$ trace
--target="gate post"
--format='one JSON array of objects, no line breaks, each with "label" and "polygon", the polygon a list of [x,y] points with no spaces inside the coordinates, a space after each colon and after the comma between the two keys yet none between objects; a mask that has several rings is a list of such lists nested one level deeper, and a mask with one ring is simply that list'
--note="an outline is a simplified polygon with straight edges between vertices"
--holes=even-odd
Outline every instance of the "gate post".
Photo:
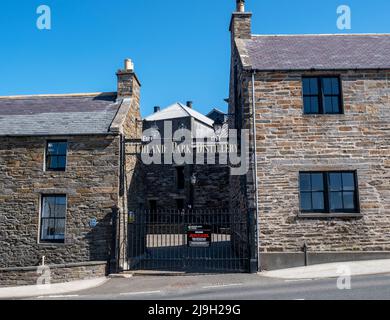
[{"label": "gate post", "polygon": [[248,209],[248,219],[247,223],[248,229],[248,241],[249,263],[249,272],[252,273],[256,273],[259,271],[258,268],[258,253],[257,242],[256,237],[258,236],[257,233],[256,228],[257,230],[256,223],[256,214],[257,214],[255,209]]}]

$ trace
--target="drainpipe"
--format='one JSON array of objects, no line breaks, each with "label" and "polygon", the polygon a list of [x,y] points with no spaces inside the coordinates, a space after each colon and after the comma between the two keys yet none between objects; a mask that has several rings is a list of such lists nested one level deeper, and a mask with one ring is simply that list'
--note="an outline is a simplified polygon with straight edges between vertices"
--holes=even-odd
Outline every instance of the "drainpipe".
[{"label": "drainpipe", "polygon": [[126,148],[125,144],[125,140],[123,135],[122,134],[119,136],[120,142],[120,177],[120,181],[119,196],[122,197],[124,196],[125,190],[125,148]]},{"label": "drainpipe", "polygon": [[127,214],[126,210],[127,206],[125,205],[126,177],[125,167],[126,165],[126,143],[124,135],[120,134],[119,136],[120,144],[119,167],[120,165],[119,176],[119,201],[121,201],[122,207],[121,211],[118,207],[117,219],[118,223],[118,232],[117,236],[118,242],[117,270],[122,271],[124,266],[126,262],[126,253],[124,247],[124,242],[127,238],[126,233]]},{"label": "drainpipe", "polygon": [[256,111],[255,88],[255,77],[257,71],[253,70],[252,75],[252,107],[253,129],[253,144],[254,152],[253,150],[254,166],[254,175],[255,191],[256,211],[256,215],[255,220],[256,224],[255,231],[255,243],[257,250],[257,271],[261,271],[260,255],[259,238],[260,230],[259,207],[259,201],[258,190],[259,190],[257,174],[258,170],[257,161],[257,142],[256,135],[257,137],[256,122]]}]

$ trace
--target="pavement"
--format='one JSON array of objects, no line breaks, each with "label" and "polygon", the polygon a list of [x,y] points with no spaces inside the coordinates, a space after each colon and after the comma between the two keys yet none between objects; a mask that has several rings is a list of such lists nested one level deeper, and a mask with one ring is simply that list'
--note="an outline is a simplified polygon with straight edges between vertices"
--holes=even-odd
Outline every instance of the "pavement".
[{"label": "pavement", "polygon": [[[225,274],[187,275],[179,274],[175,276],[162,273],[138,273],[137,276],[126,275],[114,275],[110,278],[103,278],[52,285],[47,287],[29,286],[9,288],[0,288],[0,299],[17,299],[92,300],[188,300],[195,299],[216,300],[223,299],[234,300],[246,299],[250,300],[307,299],[381,299],[390,300],[390,260],[376,260],[372,261],[347,262],[318,265],[306,267],[264,272],[257,274]],[[347,290],[339,289],[340,277],[349,277],[351,286]]]},{"label": "pavement", "polygon": [[102,277],[97,279],[74,281],[65,283],[45,285],[38,285],[26,286],[12,287],[0,288],[0,299],[9,299],[24,298],[42,296],[52,296],[56,295],[60,296],[68,293],[94,288],[102,285],[109,280],[108,278]]},{"label": "pavement", "polygon": [[313,279],[336,278],[345,275],[356,276],[385,274],[390,273],[390,259],[385,260],[377,260],[363,261],[347,262],[324,264],[310,266],[270,271],[262,272],[261,276],[272,278],[296,280],[303,279]]}]

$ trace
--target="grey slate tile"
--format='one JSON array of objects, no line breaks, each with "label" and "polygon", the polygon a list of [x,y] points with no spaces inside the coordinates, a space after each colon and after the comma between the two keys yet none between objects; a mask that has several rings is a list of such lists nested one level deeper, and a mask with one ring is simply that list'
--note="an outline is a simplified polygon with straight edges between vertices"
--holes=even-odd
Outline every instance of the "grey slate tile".
[{"label": "grey slate tile", "polygon": [[354,69],[386,69],[390,68],[390,34],[376,34],[357,35],[349,34],[347,35],[295,35],[253,36],[252,39],[242,41],[245,47],[240,52],[250,64],[252,69],[261,70],[308,70],[312,69],[323,70]]},{"label": "grey slate tile", "polygon": [[111,95],[83,96],[51,96],[40,97],[40,96],[20,98],[0,98],[0,136],[9,135],[60,135],[83,134],[97,134],[108,133],[111,124],[120,106],[116,101],[116,95],[112,94]]}]

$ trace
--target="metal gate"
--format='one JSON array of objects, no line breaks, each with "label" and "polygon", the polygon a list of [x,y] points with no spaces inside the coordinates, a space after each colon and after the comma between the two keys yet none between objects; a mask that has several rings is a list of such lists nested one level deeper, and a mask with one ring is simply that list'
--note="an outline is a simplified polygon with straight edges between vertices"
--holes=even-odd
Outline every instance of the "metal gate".
[{"label": "metal gate", "polygon": [[185,210],[181,211],[166,210],[164,211],[146,211],[134,213],[129,222],[129,265],[131,270],[149,270],[182,271],[191,273],[216,272],[249,272],[249,251],[247,217],[242,211],[221,211],[217,210],[189,211]]}]

